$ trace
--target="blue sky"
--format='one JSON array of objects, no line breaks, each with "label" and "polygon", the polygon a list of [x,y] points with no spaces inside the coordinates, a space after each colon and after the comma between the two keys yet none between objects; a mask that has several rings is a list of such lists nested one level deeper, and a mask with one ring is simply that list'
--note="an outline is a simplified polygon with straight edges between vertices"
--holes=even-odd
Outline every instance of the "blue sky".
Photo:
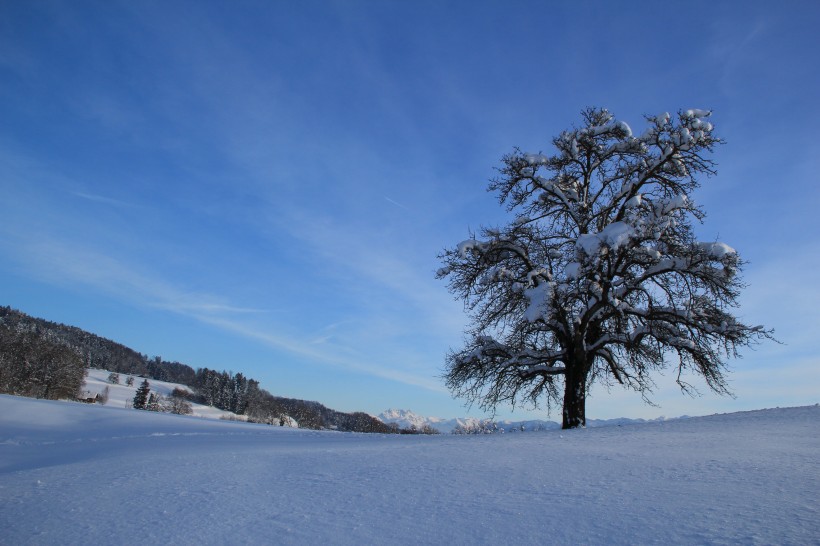
[{"label": "blue sky", "polygon": [[[0,302],[39,317],[75,325],[163,359],[246,373],[276,395],[313,399],[340,410],[376,413],[393,406],[444,417],[481,414],[452,399],[440,380],[446,351],[460,346],[467,317],[435,275],[438,252],[468,237],[470,230],[509,218],[486,188],[502,156],[516,146],[528,151],[549,151],[551,138],[579,121],[584,106],[605,106],[640,132],[642,115],[691,108],[713,109],[716,132],[728,142],[714,154],[720,170],[692,197],[708,211],[701,236],[728,242],[748,261],[740,316],[775,329],[783,345],[767,343],[732,363],[734,399],[707,394],[695,399],[679,394],[671,374],[657,377],[656,407],[644,405],[635,393],[594,389],[586,410],[590,418],[690,415],[820,402],[820,358],[815,343],[820,305],[820,228],[818,76],[820,9],[814,2],[466,2],[310,1],[303,2],[107,1],[3,2],[0,16]],[[546,413],[499,408],[500,417],[542,418]]]}]

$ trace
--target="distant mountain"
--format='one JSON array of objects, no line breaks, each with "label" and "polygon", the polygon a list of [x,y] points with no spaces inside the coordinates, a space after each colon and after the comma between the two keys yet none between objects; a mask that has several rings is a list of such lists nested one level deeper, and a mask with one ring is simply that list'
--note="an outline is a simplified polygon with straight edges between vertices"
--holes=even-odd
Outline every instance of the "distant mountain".
[{"label": "distant mountain", "polygon": [[526,431],[546,430],[560,428],[560,424],[549,421],[538,420],[516,421],[496,421],[471,417],[455,418],[448,419],[442,418],[421,416],[410,410],[394,409],[388,409],[376,417],[384,423],[393,423],[402,428],[412,428],[420,429],[425,425],[433,428],[442,433],[451,433],[455,432],[472,433]]},{"label": "distant mountain", "polygon": [[[497,433],[530,432],[559,429],[561,424],[553,421],[539,420],[524,420],[520,421],[483,419],[470,417],[446,419],[442,418],[421,416],[410,410],[394,409],[387,409],[376,417],[386,424],[395,424],[402,428],[412,428],[421,429],[424,425],[429,426],[443,433]],[[598,420],[600,419],[587,419],[588,428],[611,426],[617,426],[657,421],[669,420],[665,417],[650,420],[642,419],[621,418]]]},{"label": "distant mountain", "polygon": [[437,418],[429,418],[421,416],[409,410],[389,409],[376,416],[381,422],[395,424],[402,428],[409,428],[414,427],[418,429],[425,425],[431,425]]}]

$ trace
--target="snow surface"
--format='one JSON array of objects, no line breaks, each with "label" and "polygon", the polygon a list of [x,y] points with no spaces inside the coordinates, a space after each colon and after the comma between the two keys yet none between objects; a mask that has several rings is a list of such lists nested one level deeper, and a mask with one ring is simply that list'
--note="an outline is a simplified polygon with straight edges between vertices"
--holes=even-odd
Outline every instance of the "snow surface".
[{"label": "snow surface", "polygon": [[405,436],[320,432],[154,413],[128,409],[0,396],[0,541],[4,544],[170,543],[233,544],[252,543],[309,544],[817,544],[820,538],[817,492],[820,488],[820,406],[778,409],[625,426],[525,434],[478,436]]}]

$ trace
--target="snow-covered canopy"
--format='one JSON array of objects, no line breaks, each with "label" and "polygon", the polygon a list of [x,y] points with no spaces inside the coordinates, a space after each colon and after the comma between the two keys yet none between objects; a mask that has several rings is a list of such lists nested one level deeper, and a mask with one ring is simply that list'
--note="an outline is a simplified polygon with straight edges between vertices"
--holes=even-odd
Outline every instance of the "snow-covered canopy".
[{"label": "snow-covered canopy", "polygon": [[539,393],[558,398],[552,378],[580,366],[586,379],[614,380],[644,392],[652,387],[645,370],[665,366],[669,354],[677,357],[679,371],[690,370],[702,376],[713,390],[724,392],[723,357],[735,355],[735,347],[771,334],[742,324],[730,314],[741,285],[738,275],[742,262],[734,249],[722,241],[698,242],[692,226],[706,215],[691,196],[703,178],[716,172],[708,154],[721,140],[715,136],[709,110],[693,109],[647,117],[647,128],[637,137],[630,126],[603,108],[584,111],[584,125],[554,138],[555,154],[515,152],[505,157],[501,174],[491,185],[516,218],[507,227],[487,229],[444,255],[445,266],[438,273],[451,279],[451,288],[467,301],[475,319],[474,336],[464,351],[453,356],[451,385],[473,385],[463,393],[480,398],[474,384],[492,385],[486,399],[515,401],[520,395],[533,402]]}]

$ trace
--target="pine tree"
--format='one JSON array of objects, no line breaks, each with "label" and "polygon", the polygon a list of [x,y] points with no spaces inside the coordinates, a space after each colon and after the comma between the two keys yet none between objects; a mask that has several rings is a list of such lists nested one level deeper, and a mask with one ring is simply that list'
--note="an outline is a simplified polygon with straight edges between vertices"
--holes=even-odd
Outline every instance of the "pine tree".
[{"label": "pine tree", "polygon": [[145,409],[148,402],[148,400],[150,389],[149,383],[147,379],[144,379],[141,385],[137,390],[133,399],[133,408],[138,409]]}]

